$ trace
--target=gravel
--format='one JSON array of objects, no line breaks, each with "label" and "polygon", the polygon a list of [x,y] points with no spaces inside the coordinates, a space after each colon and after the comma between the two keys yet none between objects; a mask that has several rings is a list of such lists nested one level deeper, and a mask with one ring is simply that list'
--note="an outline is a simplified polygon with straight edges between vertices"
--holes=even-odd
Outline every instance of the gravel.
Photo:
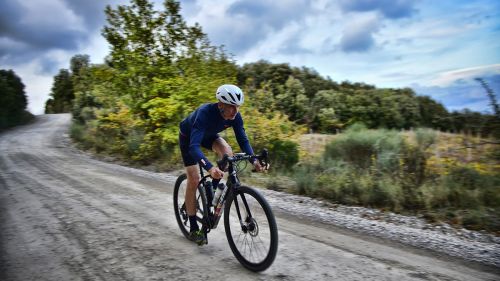
[{"label": "gravel", "polygon": [[500,238],[491,234],[454,227],[446,223],[434,224],[427,223],[423,218],[408,216],[361,207],[352,207],[336,204],[301,196],[270,190],[260,189],[274,209],[283,211],[301,218],[305,218],[345,228],[362,233],[399,242],[406,244],[439,252],[452,256],[493,266],[500,267]]}]

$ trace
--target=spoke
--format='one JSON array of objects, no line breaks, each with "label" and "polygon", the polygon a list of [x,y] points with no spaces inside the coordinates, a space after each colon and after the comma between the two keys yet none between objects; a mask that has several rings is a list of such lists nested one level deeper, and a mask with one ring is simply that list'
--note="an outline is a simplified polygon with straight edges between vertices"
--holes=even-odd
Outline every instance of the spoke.
[{"label": "spoke", "polygon": [[[230,217],[232,227],[232,232],[233,239],[242,256],[251,263],[258,263],[263,261],[267,256],[270,249],[270,233],[269,224],[261,205],[254,197],[248,194],[244,194],[248,205],[239,204],[241,213],[244,222],[247,226],[254,224],[255,229],[250,230],[246,234],[242,229],[238,219],[235,215]],[[234,205],[234,210],[233,214],[236,214],[236,206]],[[251,218],[249,214],[253,214]]]},{"label": "spoke", "polygon": [[[255,240],[252,238],[253,243],[256,245],[255,249],[260,252],[260,250],[262,250],[262,254],[263,252],[265,256],[266,254],[266,249],[264,245],[264,244],[260,238],[261,237],[257,237]],[[260,241],[255,241],[258,240]]]}]

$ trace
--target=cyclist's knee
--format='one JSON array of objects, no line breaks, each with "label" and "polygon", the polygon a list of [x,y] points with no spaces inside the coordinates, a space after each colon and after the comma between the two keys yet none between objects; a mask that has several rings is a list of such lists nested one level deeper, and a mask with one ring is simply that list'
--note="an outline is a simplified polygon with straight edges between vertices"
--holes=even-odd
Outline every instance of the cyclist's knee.
[{"label": "cyclist's knee", "polygon": [[186,171],[188,184],[190,183],[195,184],[195,183],[197,184],[201,179],[201,175],[200,177],[198,166],[188,166],[190,167],[186,167]]},{"label": "cyclist's knee", "polygon": [[233,155],[233,153],[232,149],[228,143],[222,138],[217,138],[219,139],[216,139],[213,145],[213,150],[221,157],[226,154],[231,155]]},{"label": "cyclist's knee", "polygon": [[228,145],[230,144],[225,143],[227,144],[223,147],[223,150],[222,157],[224,154],[233,155],[233,153],[232,148]]}]

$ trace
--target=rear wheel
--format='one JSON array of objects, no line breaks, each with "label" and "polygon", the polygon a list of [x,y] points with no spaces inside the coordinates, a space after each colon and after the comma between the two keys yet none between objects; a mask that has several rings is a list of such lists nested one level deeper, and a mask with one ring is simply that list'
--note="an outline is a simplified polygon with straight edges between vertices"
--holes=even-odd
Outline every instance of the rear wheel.
[{"label": "rear wheel", "polygon": [[[190,229],[189,220],[185,204],[185,194],[187,187],[187,178],[186,174],[181,174],[177,179],[174,188],[174,193],[173,200],[175,216],[178,224],[184,236],[189,239],[189,231]],[[207,202],[205,192],[203,188],[199,185],[197,189],[196,196],[196,215],[198,223],[203,227],[203,220],[208,217],[208,213]]]},{"label": "rear wheel", "polygon": [[[245,186],[241,186],[229,196],[226,205],[224,215],[224,222],[226,235],[231,249],[234,255],[243,266],[252,271],[262,271],[268,268],[273,262],[277,254],[278,242],[278,234],[276,222],[270,206],[261,194],[254,189]],[[238,215],[238,210],[241,217],[241,224]]]}]

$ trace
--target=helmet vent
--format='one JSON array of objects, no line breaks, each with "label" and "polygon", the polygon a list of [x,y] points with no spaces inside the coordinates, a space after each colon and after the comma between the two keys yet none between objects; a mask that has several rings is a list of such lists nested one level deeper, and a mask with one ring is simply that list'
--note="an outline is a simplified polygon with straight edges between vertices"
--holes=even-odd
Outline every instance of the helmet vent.
[{"label": "helmet vent", "polygon": [[232,93],[228,92],[229,97],[234,101],[236,101]]}]

